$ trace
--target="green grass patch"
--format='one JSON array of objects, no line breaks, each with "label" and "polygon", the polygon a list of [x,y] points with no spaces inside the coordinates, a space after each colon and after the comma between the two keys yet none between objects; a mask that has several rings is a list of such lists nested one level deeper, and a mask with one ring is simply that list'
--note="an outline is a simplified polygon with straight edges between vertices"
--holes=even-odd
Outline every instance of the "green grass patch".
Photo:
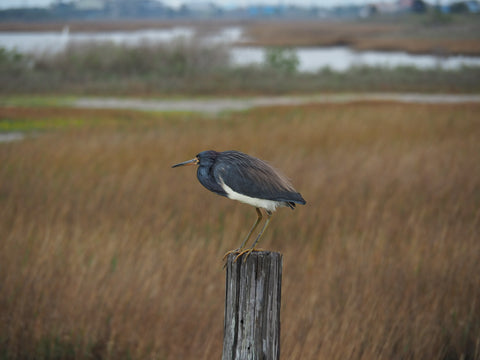
[{"label": "green grass patch", "polygon": [[46,119],[42,120],[28,119],[0,119],[0,132],[11,132],[16,131],[25,132],[38,131],[51,130],[55,130],[75,127],[79,127],[85,125],[85,121],[82,119]]},{"label": "green grass patch", "polygon": [[5,94],[0,96],[0,106],[5,107],[11,106],[20,107],[53,107],[66,106],[70,105],[74,101],[76,97],[72,96],[64,95],[36,95],[32,94],[28,95],[13,95]]}]

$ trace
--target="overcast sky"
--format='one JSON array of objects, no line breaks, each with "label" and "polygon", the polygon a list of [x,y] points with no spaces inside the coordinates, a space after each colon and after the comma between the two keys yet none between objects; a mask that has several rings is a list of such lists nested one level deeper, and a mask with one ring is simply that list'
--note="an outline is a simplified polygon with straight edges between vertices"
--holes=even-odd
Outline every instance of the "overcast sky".
[{"label": "overcast sky", "polygon": [[[243,5],[254,4],[286,4],[309,5],[317,5],[330,6],[352,4],[363,4],[375,2],[371,0],[325,0],[321,1],[305,0],[230,0],[228,1],[222,0],[163,0],[162,3],[174,6],[183,3],[200,3],[211,2],[219,4]],[[48,6],[55,0],[0,0],[0,8],[23,7]]]}]

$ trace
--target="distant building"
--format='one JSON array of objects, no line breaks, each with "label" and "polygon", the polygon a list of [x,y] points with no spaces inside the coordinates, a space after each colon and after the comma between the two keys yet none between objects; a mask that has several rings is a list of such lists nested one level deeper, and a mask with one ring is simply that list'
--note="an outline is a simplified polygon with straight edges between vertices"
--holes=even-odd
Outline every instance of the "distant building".
[{"label": "distant building", "polygon": [[369,17],[376,14],[393,14],[411,12],[415,12],[419,13],[427,11],[427,6],[424,0],[398,0],[394,2],[385,1],[372,3],[362,8],[360,14],[361,17]]},{"label": "distant building", "polygon": [[401,9],[410,9],[412,7],[414,0],[398,0],[397,3],[398,7]]},{"label": "distant building", "polygon": [[103,0],[77,0],[73,2],[73,6],[75,10],[80,11],[100,11],[104,9],[105,7],[105,1]]},{"label": "distant building", "polygon": [[375,4],[375,5],[377,9],[378,13],[385,14],[393,14],[398,12],[402,9],[401,8],[399,4],[394,2],[379,2]]},{"label": "distant building", "polygon": [[221,10],[218,6],[211,2],[196,2],[189,4],[184,4],[181,8],[182,13],[185,15],[190,14],[194,14],[200,17],[210,17],[220,14]]}]

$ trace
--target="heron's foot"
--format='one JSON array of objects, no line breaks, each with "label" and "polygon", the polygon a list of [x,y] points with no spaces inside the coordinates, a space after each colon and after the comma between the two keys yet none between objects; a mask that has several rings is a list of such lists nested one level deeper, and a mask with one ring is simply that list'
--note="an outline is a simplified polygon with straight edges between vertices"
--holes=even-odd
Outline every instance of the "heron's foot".
[{"label": "heron's foot", "polygon": [[225,253],[222,259],[222,261],[225,261],[227,257],[231,254],[238,254],[243,250],[240,248],[238,248],[234,250],[231,250]]},{"label": "heron's foot", "polygon": [[245,263],[249,255],[254,251],[258,252],[262,251],[266,251],[264,249],[254,248],[250,248],[242,251],[239,251],[237,256],[235,258],[233,262],[236,262],[238,259],[240,257],[245,254],[247,254],[246,255],[243,260],[244,262]]}]

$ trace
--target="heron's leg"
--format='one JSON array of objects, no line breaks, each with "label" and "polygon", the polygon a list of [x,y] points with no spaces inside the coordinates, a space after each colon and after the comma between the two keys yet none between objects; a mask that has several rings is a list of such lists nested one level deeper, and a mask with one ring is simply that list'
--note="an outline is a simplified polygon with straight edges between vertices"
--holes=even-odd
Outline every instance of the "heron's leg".
[{"label": "heron's leg", "polygon": [[234,262],[242,255],[245,254],[244,263],[248,257],[251,253],[253,251],[260,251],[256,249],[255,250],[256,245],[259,241],[263,234],[265,230],[269,224],[272,214],[273,213],[267,210],[267,219],[262,229],[255,240],[252,246],[248,249],[241,251],[240,252],[235,259]]},{"label": "heron's leg", "polygon": [[267,219],[260,233],[259,233],[252,246],[249,250],[254,250],[256,245],[259,241],[265,230],[269,224],[271,217],[272,213],[269,211],[267,211]]},{"label": "heron's leg", "polygon": [[262,219],[262,214],[259,208],[257,206],[256,209],[255,207],[257,214],[257,219],[256,221],[250,230],[239,249],[240,250],[242,250],[245,246],[252,234],[254,230],[255,230],[259,223]]},{"label": "heron's leg", "polygon": [[237,249],[229,251],[224,255],[223,260],[230,254],[233,253],[237,253],[243,250],[246,244],[251,236],[253,232],[256,228],[262,219],[262,214],[259,208],[256,207],[257,217],[257,219],[253,226],[252,226],[250,230],[240,247]]}]

